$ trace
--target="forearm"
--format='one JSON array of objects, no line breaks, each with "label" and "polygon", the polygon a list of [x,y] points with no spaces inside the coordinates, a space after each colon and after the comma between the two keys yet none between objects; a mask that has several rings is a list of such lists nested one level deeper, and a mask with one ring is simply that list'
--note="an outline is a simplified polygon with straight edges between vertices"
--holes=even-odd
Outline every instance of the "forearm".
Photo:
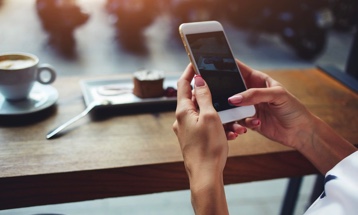
[{"label": "forearm", "polygon": [[197,177],[190,177],[190,181],[191,197],[192,205],[196,215],[211,215],[209,214],[217,215],[221,215],[221,214],[225,215],[229,214],[225,194],[223,180],[223,176],[214,177],[203,174]]},{"label": "forearm", "polygon": [[351,154],[357,150],[354,146],[342,137],[335,132],[332,128],[320,119],[314,116],[312,118],[312,124],[305,129],[304,129],[298,134],[297,141],[299,142],[294,145],[298,146],[297,150],[301,152],[322,174],[324,174],[331,169],[338,163],[346,157]]}]

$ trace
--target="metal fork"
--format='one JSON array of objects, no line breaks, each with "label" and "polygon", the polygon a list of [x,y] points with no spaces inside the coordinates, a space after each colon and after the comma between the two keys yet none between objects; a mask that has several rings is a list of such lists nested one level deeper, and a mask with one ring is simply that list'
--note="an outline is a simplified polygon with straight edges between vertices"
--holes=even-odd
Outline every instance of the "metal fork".
[{"label": "metal fork", "polygon": [[65,128],[78,120],[85,116],[92,110],[96,107],[98,106],[107,105],[111,103],[107,100],[102,100],[104,101],[94,101],[89,104],[84,111],[79,114],[56,128],[48,133],[46,136],[47,139],[51,139],[53,137]]}]

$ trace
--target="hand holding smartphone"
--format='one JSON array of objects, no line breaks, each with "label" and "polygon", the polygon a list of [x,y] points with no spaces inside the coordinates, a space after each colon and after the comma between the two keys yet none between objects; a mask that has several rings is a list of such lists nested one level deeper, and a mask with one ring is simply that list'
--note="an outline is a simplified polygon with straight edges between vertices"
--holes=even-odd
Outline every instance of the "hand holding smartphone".
[{"label": "hand holding smartphone", "polygon": [[218,21],[206,21],[202,22],[184,23],[180,25],[179,30],[185,48],[190,60],[194,67],[195,72],[203,77],[207,84],[211,92],[213,105],[218,113],[223,124],[253,116],[255,113],[255,106],[243,106],[239,107],[231,105],[228,101],[228,98],[247,89],[228,42],[222,26]]}]

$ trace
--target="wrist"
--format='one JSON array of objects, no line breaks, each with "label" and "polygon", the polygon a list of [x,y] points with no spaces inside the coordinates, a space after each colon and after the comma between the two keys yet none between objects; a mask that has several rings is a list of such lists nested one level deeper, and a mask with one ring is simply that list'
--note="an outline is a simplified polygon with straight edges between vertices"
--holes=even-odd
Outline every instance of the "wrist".
[{"label": "wrist", "polygon": [[225,167],[226,162],[226,158],[220,157],[221,158],[213,159],[208,159],[204,158],[198,159],[185,159],[184,157],[184,163],[187,174],[191,183],[194,182],[198,181],[211,179],[216,180],[216,181],[220,179],[223,180],[223,171]]},{"label": "wrist", "polygon": [[287,136],[286,142],[283,142],[284,145],[291,147],[301,152],[306,149],[307,149],[307,145],[311,142],[314,135],[316,131],[316,129],[319,125],[319,120],[316,116],[311,113],[307,111],[306,114],[300,115],[299,121],[294,127],[291,132],[288,132],[286,136]]},{"label": "wrist", "polygon": [[217,186],[223,186],[224,184],[223,178],[223,174],[221,171],[220,173],[204,172],[201,171],[191,175],[189,178],[190,187],[192,191],[198,191],[203,190],[210,189]]},{"label": "wrist", "polygon": [[332,168],[338,163],[346,157],[352,153],[356,151],[356,148],[350,143],[338,134],[327,124],[319,118],[313,115],[311,123],[306,129],[302,129],[300,133],[301,137],[297,137],[298,140],[295,146],[296,150],[297,150],[302,154],[323,174],[324,174]]},{"label": "wrist", "polygon": [[309,117],[307,117],[306,123],[301,125],[296,132],[292,141],[291,146],[295,149],[302,153],[310,148],[314,139],[315,135],[317,131],[315,130],[321,125],[319,125],[321,122],[319,118],[312,114],[311,113]]},{"label": "wrist", "polygon": [[203,214],[208,215],[213,214],[228,214],[228,210],[227,205],[225,194],[223,178],[223,174],[213,174],[210,172],[201,172],[201,174],[192,174],[189,179],[190,181],[191,199],[195,214]]}]

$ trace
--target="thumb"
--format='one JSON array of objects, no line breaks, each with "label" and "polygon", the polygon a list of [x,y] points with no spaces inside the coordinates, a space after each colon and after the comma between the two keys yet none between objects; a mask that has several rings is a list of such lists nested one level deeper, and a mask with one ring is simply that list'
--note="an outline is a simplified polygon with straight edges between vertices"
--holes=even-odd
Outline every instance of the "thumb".
[{"label": "thumb", "polygon": [[200,75],[196,75],[194,78],[195,90],[194,89],[195,98],[199,107],[201,113],[202,112],[211,111],[215,110],[213,107],[211,93],[208,86],[205,81]]}]

